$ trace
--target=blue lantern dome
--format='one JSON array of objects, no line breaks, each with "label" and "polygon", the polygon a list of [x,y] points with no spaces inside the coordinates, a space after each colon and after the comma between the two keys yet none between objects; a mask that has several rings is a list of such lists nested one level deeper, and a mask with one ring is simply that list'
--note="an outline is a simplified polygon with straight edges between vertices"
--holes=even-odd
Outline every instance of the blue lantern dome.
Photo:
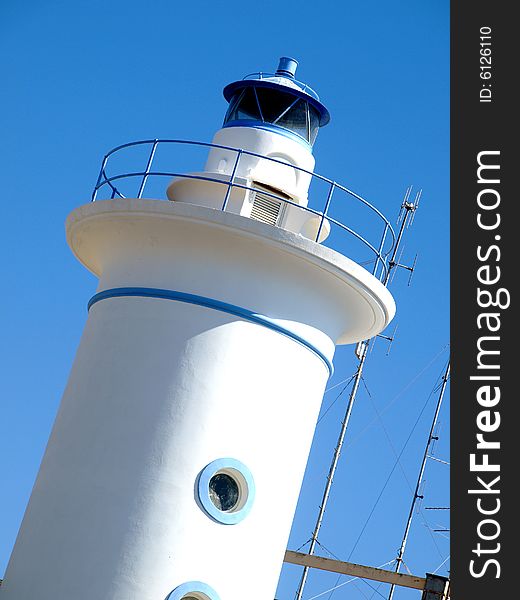
[{"label": "blue lantern dome", "polygon": [[273,74],[260,72],[248,75],[241,80],[228,84],[222,92],[229,105],[224,121],[223,127],[246,126],[263,128],[294,136],[312,147],[319,129],[330,121],[329,111],[321,102],[318,95],[310,86],[295,79],[295,74],[298,63],[295,59],[288,57],[281,57],[277,71]]}]

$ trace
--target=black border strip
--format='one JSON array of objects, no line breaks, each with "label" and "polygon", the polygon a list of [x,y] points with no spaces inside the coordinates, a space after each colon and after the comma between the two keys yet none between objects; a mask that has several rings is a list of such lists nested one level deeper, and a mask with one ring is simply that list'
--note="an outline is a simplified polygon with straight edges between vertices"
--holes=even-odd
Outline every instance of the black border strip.
[{"label": "black border strip", "polygon": [[[518,120],[512,105],[516,100],[513,89],[518,70],[514,58],[520,56],[516,41],[519,36],[513,13],[514,3],[476,1],[451,3],[451,348],[452,352],[451,403],[451,496],[451,562],[452,598],[456,600],[473,600],[516,597],[519,593],[513,565],[518,502],[515,488],[519,450],[513,440],[520,435],[516,426],[516,406],[518,399],[514,377],[517,337],[515,333],[515,302],[513,278],[517,272],[517,214],[518,192],[512,189],[516,170],[513,162],[519,154],[513,147],[514,128]],[[477,448],[479,432],[488,443],[499,442],[500,448]],[[500,168],[481,168],[479,181],[479,162]],[[486,459],[497,471],[485,470]],[[472,453],[475,466],[471,471]]]}]

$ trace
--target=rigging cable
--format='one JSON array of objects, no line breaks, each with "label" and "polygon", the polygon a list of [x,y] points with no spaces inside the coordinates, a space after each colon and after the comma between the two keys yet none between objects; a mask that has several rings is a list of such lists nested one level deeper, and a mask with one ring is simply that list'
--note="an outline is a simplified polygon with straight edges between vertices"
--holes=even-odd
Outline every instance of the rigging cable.
[{"label": "rigging cable", "polygon": [[[441,349],[427,365],[409,381],[401,391],[397,393],[395,397],[380,411],[380,415],[385,414],[398,399],[421,377],[437,359],[449,346],[449,344],[445,344]],[[354,445],[358,440],[372,425],[376,423],[378,419],[376,417],[361,430],[346,446],[348,448]],[[434,392],[434,389],[431,393],[431,396]]]},{"label": "rigging cable", "polygon": [[[417,479],[417,483],[406,524],[397,558],[397,563],[395,569],[397,574],[400,570],[404,555],[412,521],[416,501],[420,498],[419,491],[426,465],[429,449],[431,444],[434,439],[434,432],[442,404],[444,394],[450,374],[450,362],[448,361],[442,380],[442,385],[441,385],[436,407],[422,461],[420,471]],[[392,584],[389,593],[388,600],[392,600],[396,585]]]},{"label": "rigging cable", "polygon": [[[434,390],[432,390],[420,411],[418,416],[391,470],[363,526],[348,556],[347,561],[349,561],[359,542],[380,500],[383,495],[386,488],[389,483],[392,476],[399,463],[400,459],[404,452],[419,422],[431,399]],[[328,598],[330,600],[334,592],[334,588]],[[341,574],[337,580],[338,582],[341,578]]]}]

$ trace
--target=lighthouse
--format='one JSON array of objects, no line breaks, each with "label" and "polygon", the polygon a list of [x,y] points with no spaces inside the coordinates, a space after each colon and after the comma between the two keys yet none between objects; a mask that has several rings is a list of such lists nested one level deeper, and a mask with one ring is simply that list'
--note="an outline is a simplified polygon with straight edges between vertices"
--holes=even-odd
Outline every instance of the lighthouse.
[{"label": "lighthouse", "polygon": [[[375,253],[372,273],[333,248],[324,245],[333,228],[348,236],[353,229],[331,217],[328,208],[346,189],[314,172],[313,147],[320,129],[329,122],[329,113],[316,92],[296,78],[297,61],[283,56],[275,73],[254,73],[223,88],[228,110],[211,143],[150,140],[123,145],[105,157],[92,202],[78,206],[66,219],[67,242],[80,263],[99,278],[98,288],[88,303],[88,316],[74,363],[0,591],[2,600],[273,600],[319,412],[336,345],[358,343],[382,332],[395,313],[395,303],[377,273],[385,269],[385,250],[390,225],[385,220],[381,242],[366,244]],[[208,150],[204,167],[188,172],[154,170],[155,154],[165,147],[183,150],[191,144]],[[109,171],[109,158],[137,147],[150,149],[141,169],[116,173]],[[316,176],[330,186],[321,210],[312,207],[310,185]],[[164,179],[164,198],[145,193],[151,179]],[[135,184],[134,194],[121,191],[123,183]]]}]

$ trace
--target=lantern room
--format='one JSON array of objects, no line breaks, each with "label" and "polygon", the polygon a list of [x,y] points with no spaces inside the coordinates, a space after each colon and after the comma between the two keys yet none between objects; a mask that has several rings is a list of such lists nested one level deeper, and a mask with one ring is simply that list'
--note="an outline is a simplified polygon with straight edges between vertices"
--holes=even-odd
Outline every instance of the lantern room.
[{"label": "lantern room", "polygon": [[258,127],[281,134],[291,136],[298,141],[306,143],[312,148],[320,128],[329,122],[330,116],[328,111],[312,88],[296,80],[295,75],[297,61],[287,57],[281,57],[277,71],[274,75],[259,73],[252,74],[241,80],[231,83],[224,88],[224,97],[230,103],[225,117],[223,127]]},{"label": "lantern room", "polygon": [[320,128],[329,122],[330,114],[311,87],[295,79],[297,60],[283,56],[275,73],[254,73],[227,85],[222,92],[229,104],[222,128],[215,133],[203,172],[189,173],[186,177],[176,177],[169,185],[167,192],[169,200],[198,204],[231,212],[291,231],[320,242],[328,237],[330,225],[319,212],[307,210],[309,189],[315,164],[312,148]]}]

